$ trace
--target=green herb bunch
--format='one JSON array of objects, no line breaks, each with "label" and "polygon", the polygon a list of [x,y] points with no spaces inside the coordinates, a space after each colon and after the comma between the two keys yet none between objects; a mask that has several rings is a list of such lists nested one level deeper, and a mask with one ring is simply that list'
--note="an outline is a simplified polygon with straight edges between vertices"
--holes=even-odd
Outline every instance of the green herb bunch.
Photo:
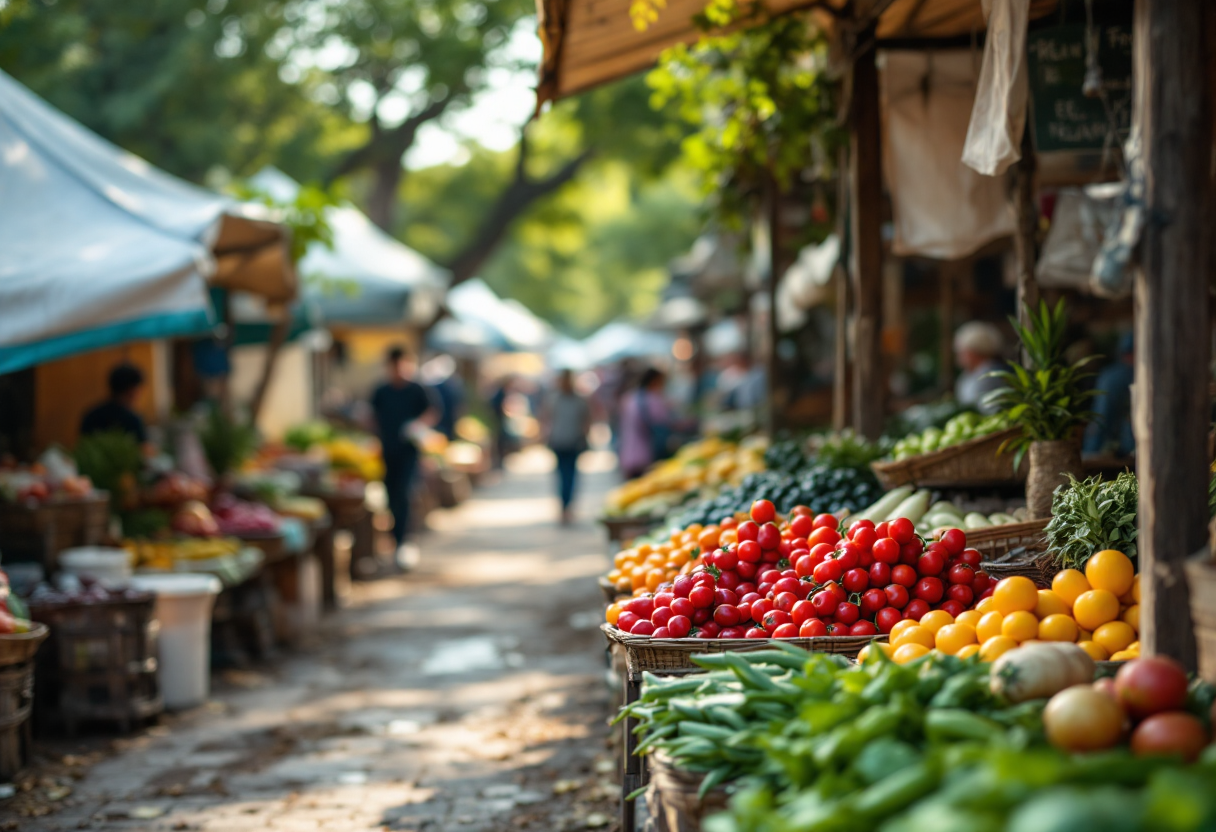
[{"label": "green herb bunch", "polygon": [[1064,342],[1067,320],[1065,307],[1062,300],[1052,308],[1042,300],[1037,311],[1026,308],[1030,326],[1022,326],[1014,317],[1010,320],[1029,359],[1030,368],[1009,361],[1009,369],[990,373],[1004,382],[1004,386],[987,394],[984,404],[997,406],[1001,413],[1021,432],[1001,446],[1001,452],[1011,448],[1016,450],[1015,466],[1020,465],[1022,457],[1032,442],[1067,440],[1094,415],[1085,406],[1098,392],[1085,387],[1084,381],[1095,375],[1084,368],[1098,356],[1088,356],[1069,365],[1064,356]]},{"label": "green herb bunch", "polygon": [[209,464],[217,477],[222,477],[237,468],[256,451],[258,440],[255,429],[230,417],[220,407],[212,407],[209,412],[199,432],[199,439]]},{"label": "green herb bunch", "polygon": [[1052,518],[1046,529],[1048,547],[1063,568],[1083,569],[1091,554],[1106,549],[1115,549],[1132,558],[1137,557],[1137,537],[1138,481],[1134,474],[1125,471],[1112,481],[1104,482],[1098,475],[1081,480],[1071,477],[1068,486],[1057,489],[1052,502]]}]

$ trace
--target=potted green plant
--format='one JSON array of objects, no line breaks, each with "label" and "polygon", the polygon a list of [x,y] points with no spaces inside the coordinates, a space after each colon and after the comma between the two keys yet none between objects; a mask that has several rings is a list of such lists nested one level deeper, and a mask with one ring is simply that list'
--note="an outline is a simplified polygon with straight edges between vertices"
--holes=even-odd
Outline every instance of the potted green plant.
[{"label": "potted green plant", "polygon": [[1080,451],[1080,431],[1093,414],[1085,405],[1097,394],[1082,383],[1092,376],[1085,368],[1097,356],[1089,356],[1070,364],[1063,355],[1067,318],[1062,299],[1053,308],[1041,300],[1038,310],[1026,309],[1028,323],[1025,327],[1011,317],[1011,321],[1028,358],[1027,367],[1009,361],[1009,369],[990,374],[1003,380],[1003,386],[985,396],[985,404],[996,405],[1019,433],[1002,445],[1001,451],[1015,450],[1015,469],[1028,452],[1029,458],[1027,485],[1028,516],[1033,519],[1050,517],[1053,494],[1057,487],[1069,483],[1069,475],[1080,477],[1083,473]]}]

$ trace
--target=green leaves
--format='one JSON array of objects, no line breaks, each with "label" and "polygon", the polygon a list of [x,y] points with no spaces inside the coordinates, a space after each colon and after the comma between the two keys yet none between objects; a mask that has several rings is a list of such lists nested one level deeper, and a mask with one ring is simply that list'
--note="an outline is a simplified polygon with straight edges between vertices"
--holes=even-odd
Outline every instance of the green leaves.
[{"label": "green leaves", "polygon": [[1048,547],[1062,567],[1081,569],[1092,554],[1103,549],[1116,549],[1133,558],[1137,555],[1137,524],[1138,482],[1134,474],[1125,472],[1112,481],[1104,483],[1098,475],[1080,481],[1070,477],[1069,487],[1058,489],[1053,499],[1051,520],[1046,529]]}]

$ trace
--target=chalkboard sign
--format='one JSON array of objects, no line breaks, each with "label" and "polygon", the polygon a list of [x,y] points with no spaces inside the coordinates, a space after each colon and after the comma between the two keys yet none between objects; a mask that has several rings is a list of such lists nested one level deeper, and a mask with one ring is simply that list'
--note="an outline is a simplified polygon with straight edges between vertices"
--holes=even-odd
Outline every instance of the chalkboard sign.
[{"label": "chalkboard sign", "polygon": [[[1103,150],[1111,122],[1101,99],[1085,97],[1082,89],[1086,70],[1086,27],[1082,25],[1060,25],[1028,32],[1029,72],[1034,137],[1037,152]],[[1118,132],[1115,143],[1120,145],[1130,129],[1132,84],[1132,31],[1130,22],[1098,25],[1098,60],[1102,73],[1103,84]]]}]

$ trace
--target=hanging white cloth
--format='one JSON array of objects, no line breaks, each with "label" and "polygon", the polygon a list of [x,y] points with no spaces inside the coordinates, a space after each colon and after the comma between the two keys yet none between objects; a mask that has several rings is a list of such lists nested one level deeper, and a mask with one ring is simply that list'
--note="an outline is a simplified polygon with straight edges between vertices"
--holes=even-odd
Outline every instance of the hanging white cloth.
[{"label": "hanging white cloth", "polygon": [[1026,56],[1027,30],[1031,0],[982,0],[988,24],[985,47],[978,88],[962,155],[962,162],[979,173],[989,176],[1000,176],[1012,164],[1020,159],[1020,146],[1025,125],[1028,94],[1028,72]]}]

